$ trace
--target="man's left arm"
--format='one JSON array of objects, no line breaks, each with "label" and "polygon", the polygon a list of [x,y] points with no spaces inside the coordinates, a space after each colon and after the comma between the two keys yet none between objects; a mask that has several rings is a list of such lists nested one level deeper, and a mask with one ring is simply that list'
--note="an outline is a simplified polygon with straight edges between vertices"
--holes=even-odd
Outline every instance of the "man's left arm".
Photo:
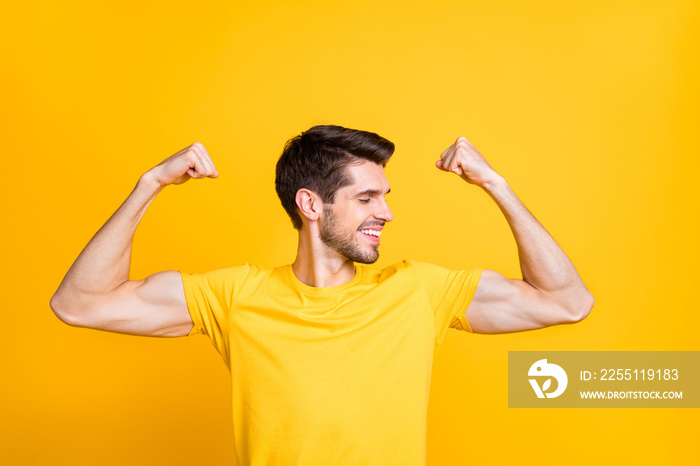
[{"label": "man's left arm", "polygon": [[479,186],[489,194],[502,211],[514,235],[517,244],[523,280],[509,279],[492,270],[484,270],[475,294],[465,314],[473,333],[506,333],[537,329],[554,325],[577,322],[585,318],[593,307],[594,298],[582,281],[572,262],[547,231],[523,204],[511,189],[506,180],[497,173],[474,146],[465,137],[459,137],[455,143],[445,150],[436,164],[439,169],[457,174],[467,182]]}]

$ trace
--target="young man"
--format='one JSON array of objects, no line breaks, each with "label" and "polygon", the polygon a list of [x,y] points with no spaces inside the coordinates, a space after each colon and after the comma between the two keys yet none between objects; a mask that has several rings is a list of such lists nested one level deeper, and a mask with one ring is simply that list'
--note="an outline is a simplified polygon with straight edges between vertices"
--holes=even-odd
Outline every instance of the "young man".
[{"label": "young man", "polygon": [[215,178],[219,175],[203,144],[194,143],[145,173],[130,196],[81,252],[50,302],[58,318],[70,325],[136,335],[163,336],[208,335],[232,373],[233,418],[238,464],[339,464],[424,465],[429,388],[433,359],[448,327],[479,333],[507,333],[579,321],[589,314],[594,302],[570,260],[477,150],[463,136],[445,150],[435,166],[485,190],[503,211],[517,241],[523,280],[509,279],[494,271],[478,269],[452,271],[434,265],[407,260],[381,270],[365,266],[376,262],[382,229],[394,218],[384,196],[391,190],[383,170],[394,150],[394,144],[376,134],[334,126],[317,126],[288,141],[277,165],[276,190],[299,235],[297,257],[293,264],[269,270],[249,264],[196,275],[171,271],[158,272],[142,280],[129,280],[131,244],[136,227],[149,204],[165,186],[208,177]]}]

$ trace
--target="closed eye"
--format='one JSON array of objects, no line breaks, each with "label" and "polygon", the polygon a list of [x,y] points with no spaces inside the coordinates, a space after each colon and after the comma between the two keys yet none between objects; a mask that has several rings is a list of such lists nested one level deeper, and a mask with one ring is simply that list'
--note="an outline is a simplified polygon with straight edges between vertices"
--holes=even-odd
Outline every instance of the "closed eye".
[{"label": "closed eye", "polygon": [[358,198],[359,202],[364,203],[366,204],[370,202],[370,199],[359,199]]}]

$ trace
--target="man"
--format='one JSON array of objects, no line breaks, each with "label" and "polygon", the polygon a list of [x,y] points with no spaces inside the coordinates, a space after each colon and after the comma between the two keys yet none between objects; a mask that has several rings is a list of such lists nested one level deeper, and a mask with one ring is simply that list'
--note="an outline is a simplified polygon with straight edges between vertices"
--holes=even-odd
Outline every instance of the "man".
[{"label": "man", "polygon": [[394,144],[376,134],[334,126],[317,126],[288,141],[277,165],[276,190],[299,235],[297,257],[293,264],[269,270],[249,264],[196,275],[171,271],[158,272],[142,280],[129,280],[131,242],[137,225],[149,204],[165,186],[207,177],[216,178],[219,174],[203,145],[195,142],[144,174],[129,197],[82,251],[51,300],[52,310],[66,324],[137,335],[162,336],[208,335],[231,371],[236,455],[239,464],[352,464],[403,465],[424,464],[429,390],[433,358],[449,327],[477,333],[515,332],[580,321],[590,312],[594,301],[569,259],[477,150],[463,136],[445,150],[435,166],[485,190],[503,211],[517,241],[523,280],[508,279],[494,271],[478,269],[452,271],[434,265],[407,260],[380,270],[364,265],[376,262],[382,229],[394,218],[384,196],[391,190],[383,170],[394,150]]}]

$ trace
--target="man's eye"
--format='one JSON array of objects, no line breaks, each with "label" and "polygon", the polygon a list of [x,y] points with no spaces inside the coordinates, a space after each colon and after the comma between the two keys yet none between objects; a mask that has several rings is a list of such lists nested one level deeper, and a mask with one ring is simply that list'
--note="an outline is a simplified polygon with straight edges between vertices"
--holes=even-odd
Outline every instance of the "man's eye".
[{"label": "man's eye", "polygon": [[370,202],[370,199],[360,199],[358,200],[362,203],[366,203],[365,204]]}]

